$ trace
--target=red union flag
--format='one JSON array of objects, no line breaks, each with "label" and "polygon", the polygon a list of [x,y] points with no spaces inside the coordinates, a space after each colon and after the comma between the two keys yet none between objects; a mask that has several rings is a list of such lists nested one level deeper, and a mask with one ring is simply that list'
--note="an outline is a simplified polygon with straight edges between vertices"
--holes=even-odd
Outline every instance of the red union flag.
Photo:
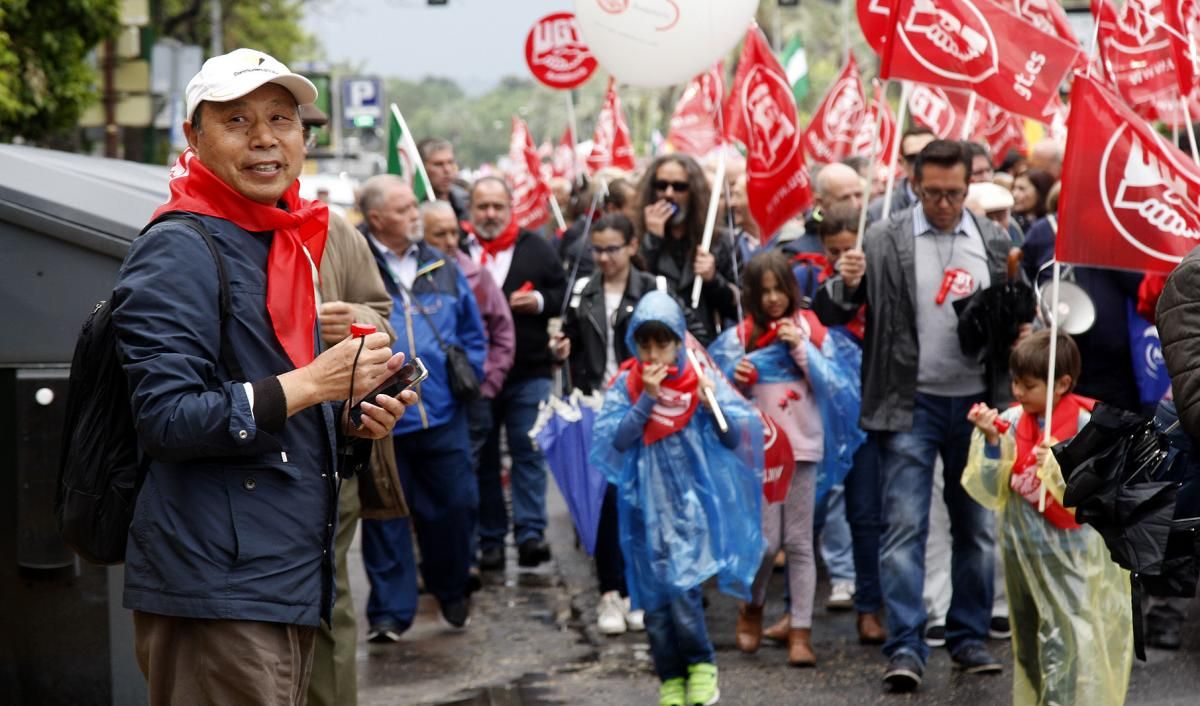
[{"label": "red union flag", "polygon": [[1097,38],[1106,77],[1117,89],[1126,102],[1147,119],[1158,119],[1160,109],[1169,109],[1169,103],[1178,100],[1178,84],[1175,73],[1175,64],[1168,32],[1163,28],[1164,16],[1161,0],[1127,0],[1119,14],[1108,0],[1100,0],[1092,2],[1092,12],[1098,24]]},{"label": "red union flag", "polygon": [[792,90],[786,75],[757,27],[752,27],[747,34],[730,95],[725,107],[726,124],[730,135],[747,146],[747,193],[750,211],[758,225],[764,242],[777,232],[783,224],[810,204],[812,200],[811,182],[807,170]]},{"label": "red union flag", "polygon": [[970,89],[1009,112],[1042,121],[1047,104],[1057,95],[1058,87],[1078,57],[1080,47],[1043,31],[1011,10],[990,0],[895,0],[890,21],[890,34],[882,55],[881,76],[910,79],[943,87]]},{"label": "red union flag", "polygon": [[1009,5],[1018,15],[1028,21],[1040,30],[1048,34],[1054,35],[1074,45],[1078,46],[1079,42],[1059,0],[995,0],[1001,4]]},{"label": "red union flag", "polygon": [[512,122],[512,132],[510,142],[509,157],[511,165],[506,175],[506,179],[512,191],[512,214],[519,227],[525,229],[535,229],[543,225],[548,216],[548,200],[551,191],[541,178],[540,161],[526,124],[514,115]]},{"label": "red union flag", "polygon": [[[909,112],[914,122],[929,129],[940,139],[958,140],[963,138],[967,109],[969,102],[969,93],[963,91],[943,89],[939,87],[920,84],[914,84],[909,97]],[[969,138],[975,131],[979,122],[978,100],[977,107],[972,116],[970,128],[965,132]]]},{"label": "red union flag", "polygon": [[852,148],[854,154],[871,156],[886,166],[890,165],[893,142],[895,138],[896,121],[886,100],[882,82],[875,80],[873,100],[856,132]]},{"label": "red union flag", "polygon": [[818,163],[829,163],[839,161],[853,154],[853,142],[857,129],[863,118],[866,107],[859,70],[852,52],[849,60],[826,94],[802,136],[802,143],[809,158]]},{"label": "red union flag", "polygon": [[610,78],[605,102],[596,120],[592,151],[586,161],[588,169],[592,173],[609,166],[631,171],[636,167],[629,130],[622,113],[620,101],[616,93],[615,80]]},{"label": "red union flag", "polygon": [[724,92],[724,73],[723,62],[719,62],[713,68],[690,81],[678,103],[670,122],[667,140],[674,150],[698,157],[703,157],[717,147],[722,138],[717,127],[717,118]]},{"label": "red union flag", "polygon": [[574,15],[568,12],[558,12],[541,18],[533,26],[527,36],[525,44],[525,57],[530,70],[541,83],[555,89],[569,89],[577,87],[586,81],[596,69],[597,63],[580,36],[578,24]]},{"label": "red union flag", "polygon": [[982,112],[981,120],[976,132],[976,139],[986,143],[992,156],[995,165],[999,166],[1010,151],[1015,151],[1024,155],[1028,150],[1023,121],[992,104],[979,100],[976,108]]},{"label": "red union flag", "polygon": [[861,31],[869,45],[879,54],[883,55],[883,48],[889,34],[889,13],[893,0],[856,0],[856,12]]},{"label": "red union flag", "polygon": [[1078,75],[1073,86],[1060,203],[1056,257],[1062,261],[1082,265],[1145,271],[1170,272],[1200,239],[1200,167],[1162,137],[1118,98],[1094,79]]},{"label": "red union flag", "polygon": [[551,176],[574,180],[576,164],[575,157],[575,141],[570,125],[564,131],[559,143],[554,149],[551,155]]},{"label": "red union flag", "polygon": [[1164,18],[1168,26],[1181,36],[1186,37],[1187,41],[1181,41],[1176,35],[1168,33],[1173,57],[1177,70],[1178,84],[1182,95],[1191,94],[1196,85],[1200,63],[1200,45],[1197,40],[1200,35],[1200,0],[1163,0],[1165,4]]}]

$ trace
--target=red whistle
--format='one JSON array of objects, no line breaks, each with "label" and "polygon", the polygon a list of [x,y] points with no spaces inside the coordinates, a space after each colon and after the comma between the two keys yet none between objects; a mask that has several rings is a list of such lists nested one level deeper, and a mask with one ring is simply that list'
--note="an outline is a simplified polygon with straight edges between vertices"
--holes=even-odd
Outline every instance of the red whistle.
[{"label": "red whistle", "polygon": [[376,326],[370,324],[358,323],[352,323],[350,329],[351,336],[354,338],[360,338],[376,332],[377,330]]},{"label": "red whistle", "polygon": [[1011,428],[1011,423],[1002,419],[997,418],[993,423],[993,425],[997,432],[1002,434],[1007,432]]},{"label": "red whistle", "polygon": [[957,275],[956,271],[949,270],[944,273],[943,279],[935,299],[935,303],[940,306],[944,303]]},{"label": "red whistle", "polygon": [[528,293],[534,291],[534,284],[530,281],[525,281],[516,291],[519,293]]}]

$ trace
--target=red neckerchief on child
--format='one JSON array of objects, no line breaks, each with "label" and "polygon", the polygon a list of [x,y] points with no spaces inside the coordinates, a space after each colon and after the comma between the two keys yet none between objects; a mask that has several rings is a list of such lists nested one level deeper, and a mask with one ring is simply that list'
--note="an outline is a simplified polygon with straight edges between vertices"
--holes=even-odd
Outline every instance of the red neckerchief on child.
[{"label": "red neckerchief on child", "polygon": [[[751,335],[755,328],[755,324],[752,318],[748,316],[737,326],[737,335],[743,347],[748,352],[762,348],[776,341],[778,334],[778,321],[773,321],[769,323],[766,329],[754,342],[753,348],[748,345]],[[811,310],[798,310],[792,317],[798,329],[804,330],[799,320],[802,318],[808,326],[809,338],[819,349],[823,344],[828,331]]]},{"label": "red neckerchief on child", "polygon": [[320,265],[327,236],[329,216],[328,207],[320,201],[307,201],[299,197],[299,180],[293,182],[280,199],[287,209],[266,205],[245,197],[219,178],[197,159],[193,150],[189,148],[181,154],[170,174],[170,200],[155,212],[155,217],[170,211],[184,211],[224,219],[249,232],[274,231],[267,262],[266,305],[276,337],[291,361],[297,368],[310,363],[315,355],[316,296],[314,289],[314,270]]},{"label": "red neckerchief on child", "polygon": [[514,247],[515,243],[520,231],[515,219],[510,221],[509,225],[494,238],[490,240],[486,240],[477,234],[472,224],[468,221],[462,221],[460,224],[464,231],[474,237],[484,252],[481,258],[481,263],[485,264],[491,259],[495,259],[502,252]]},{"label": "red neckerchief on child", "polygon": [[[1044,431],[1040,429],[1034,416],[1024,413],[1020,416],[1015,433],[1016,446],[1014,463],[1010,480],[1010,487],[1034,507],[1039,507],[1041,480],[1036,476],[1037,462],[1035,450],[1044,437]],[[1078,434],[1078,422],[1081,409],[1090,411],[1094,406],[1094,400],[1071,394],[1063,396],[1054,409],[1051,435],[1060,441],[1064,441]],[[1080,527],[1073,515],[1059,504],[1051,495],[1047,494],[1044,513],[1045,519],[1059,529],[1074,530]]]},{"label": "red neckerchief on child", "polygon": [[[644,443],[648,446],[659,440],[683,429],[689,422],[698,406],[699,398],[699,378],[692,366],[687,365],[682,372],[676,370],[676,377],[666,377],[660,384],[660,391],[645,427],[644,434]],[[634,357],[622,364],[622,369],[628,370],[627,389],[631,400],[636,404],[644,387],[642,377],[644,365]],[[670,376],[671,367],[667,371]]]}]

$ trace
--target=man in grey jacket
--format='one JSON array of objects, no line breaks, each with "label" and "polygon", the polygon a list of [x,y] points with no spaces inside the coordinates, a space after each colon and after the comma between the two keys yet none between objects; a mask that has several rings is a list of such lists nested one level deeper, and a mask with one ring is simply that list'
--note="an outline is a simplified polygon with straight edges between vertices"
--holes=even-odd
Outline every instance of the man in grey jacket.
[{"label": "man in grey jacket", "polygon": [[1003,279],[1010,240],[997,226],[964,210],[971,161],[959,142],[936,140],[922,149],[913,162],[913,185],[918,204],[874,225],[866,235],[863,251],[849,250],[838,262],[840,274],[826,281],[815,297],[814,308],[824,323],[846,324],[866,302],[868,309],[862,373],[863,395],[861,423],[881,451],[883,533],[881,555],[882,586],[888,617],[888,639],[883,649],[890,661],[883,680],[894,691],[912,691],[920,685],[929,649],[922,639],[926,614],[922,599],[924,557],[935,459],[939,454],[944,461],[945,499],[949,510],[953,540],[952,578],[953,596],[946,627],[947,644],[957,665],[969,673],[999,672],[1001,665],[985,647],[992,603],[993,545],[992,519],[989,512],[969,498],[959,484],[973,427],[965,420],[969,409],[1003,384],[989,378],[981,361],[960,351],[954,302]]}]

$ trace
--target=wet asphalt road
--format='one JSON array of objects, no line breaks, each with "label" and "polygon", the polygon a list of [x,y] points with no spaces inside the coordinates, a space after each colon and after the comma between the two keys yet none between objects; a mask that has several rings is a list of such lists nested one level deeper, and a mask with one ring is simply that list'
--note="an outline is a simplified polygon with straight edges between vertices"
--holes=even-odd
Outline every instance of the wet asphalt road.
[{"label": "wet asphalt road", "polygon": [[[506,572],[485,575],[485,589],[474,597],[471,625],[459,632],[440,625],[435,601],[423,596],[418,619],[399,644],[382,646],[366,644],[364,610],[367,589],[356,542],[350,559],[353,590],[360,616],[359,669],[359,703],[365,706],[408,704],[453,704],[461,706],[620,705],[657,704],[657,680],[653,674],[644,632],[605,638],[594,629],[597,594],[590,559],[574,546],[574,534],[562,502],[551,487],[549,539],[556,559],[536,570],[517,570],[515,550],[510,549]],[[812,638],[819,662],[815,669],[788,668],[784,649],[766,644],[756,655],[741,655],[732,642],[737,601],[709,590],[708,627],[717,650],[723,705],[810,704],[825,706],[866,706],[871,704],[1000,706],[1011,702],[1011,653],[1007,641],[992,641],[991,648],[1006,664],[1002,675],[972,676],[956,673],[945,650],[933,650],[921,691],[910,695],[887,695],[881,683],[884,661],[877,648],[858,645],[853,612],[829,613],[823,608],[829,585],[821,580]],[[1148,650],[1148,663],[1135,662],[1126,704],[1141,706],[1200,706],[1200,603],[1193,603],[1182,652]],[[766,614],[768,621],[781,615],[782,573],[773,577]]]}]

